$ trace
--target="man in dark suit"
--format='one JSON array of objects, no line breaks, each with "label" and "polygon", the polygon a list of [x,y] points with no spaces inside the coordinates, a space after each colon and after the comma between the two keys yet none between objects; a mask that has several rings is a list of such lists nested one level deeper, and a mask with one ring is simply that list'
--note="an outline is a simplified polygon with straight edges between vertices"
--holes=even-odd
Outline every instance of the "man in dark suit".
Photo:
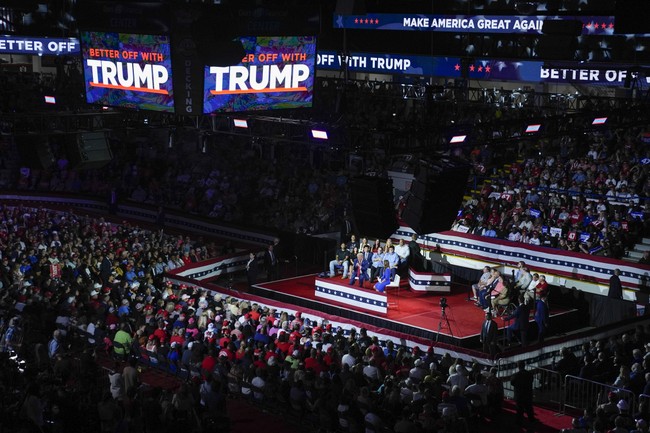
[{"label": "man in dark suit", "polygon": [[255,254],[251,252],[249,255],[249,259],[246,266],[247,279],[249,287],[256,284],[257,279],[258,269],[257,258]]},{"label": "man in dark suit", "polygon": [[613,274],[610,278],[609,285],[608,297],[616,299],[623,299],[623,291],[621,281],[619,276],[621,272],[619,268],[613,270]]},{"label": "man in dark suit", "polygon": [[104,257],[100,265],[100,275],[103,284],[107,284],[110,276],[113,270],[113,252],[107,252]]},{"label": "man in dark suit", "polygon": [[492,318],[492,314],[488,311],[485,316],[485,321],[483,324],[480,336],[480,340],[483,346],[483,352],[489,353],[492,358],[496,355],[498,328],[497,324]]},{"label": "man in dark suit", "polygon": [[533,374],[525,369],[525,361],[521,360],[518,363],[518,371],[512,376],[510,381],[514,391],[514,399],[516,403],[517,413],[517,423],[522,425],[524,412],[526,412],[529,422],[533,423],[536,422],[533,406]]},{"label": "man in dark suit", "polygon": [[413,234],[411,240],[408,245],[409,251],[409,266],[416,271],[421,272],[425,270],[424,262],[424,258],[421,252],[420,246],[417,242],[418,237],[417,234]]},{"label": "man in dark suit", "polygon": [[274,245],[270,244],[265,252],[264,258],[264,262],[267,272],[267,276],[269,281],[275,280],[279,278],[279,265],[278,258],[274,249]]},{"label": "man in dark suit", "polygon": [[543,299],[539,299],[535,301],[535,308],[534,319],[537,324],[538,328],[538,342],[543,343],[544,339],[548,325],[549,317],[549,312],[547,303]]},{"label": "man in dark suit", "polygon": [[523,347],[527,347],[527,337],[530,312],[530,306],[525,302],[525,298],[523,294],[520,294],[518,300],[518,305],[513,313],[505,318],[506,321],[515,320],[512,324],[507,327],[507,340],[510,342],[515,332],[519,333],[521,343]]},{"label": "man in dark suit", "polygon": [[364,281],[368,280],[368,270],[372,263],[364,257],[367,256],[371,257],[372,253],[367,252],[363,253],[358,253],[356,258],[350,271],[350,277],[349,285],[354,285],[355,278],[358,278],[360,287],[364,287],[363,286]]}]

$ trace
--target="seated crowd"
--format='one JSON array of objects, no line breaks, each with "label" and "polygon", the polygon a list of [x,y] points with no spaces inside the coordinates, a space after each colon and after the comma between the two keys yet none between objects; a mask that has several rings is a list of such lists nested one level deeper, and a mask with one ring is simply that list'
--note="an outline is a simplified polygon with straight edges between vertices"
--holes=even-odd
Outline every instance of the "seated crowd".
[{"label": "seated crowd", "polygon": [[603,433],[611,431],[618,433],[647,432],[650,424],[650,332],[640,324],[635,331],[612,336],[606,339],[590,341],[584,344],[579,352],[581,358],[566,348],[561,349],[561,357],[553,367],[561,376],[570,375],[607,385],[602,389],[610,389],[599,395],[595,406],[584,408],[584,416],[574,418],[571,426],[562,431],[568,433]]},{"label": "seated crowd", "polygon": [[[538,154],[524,156],[523,162],[513,162],[506,173],[496,176],[484,184],[480,192],[465,202],[457,218],[455,228],[476,234],[539,246],[546,246],[577,252],[620,258],[643,236],[648,233],[648,214],[646,198],[650,189],[646,165],[641,161],[648,155],[639,129],[625,131],[617,130],[607,135],[590,134],[588,146],[578,147],[569,139],[560,140],[558,151],[551,153],[546,149]],[[480,158],[480,152],[476,151],[473,158]]]},{"label": "seated crowd", "polygon": [[[321,233],[338,229],[346,195],[347,173],[316,168],[304,163],[303,155],[290,152],[271,163],[261,157],[250,145],[248,138],[234,137],[226,138],[220,137],[224,142],[218,144],[230,147],[230,152],[221,152],[216,156],[204,154],[192,144],[180,142],[171,150],[161,144],[151,146],[147,151],[135,152],[131,149],[115,151],[111,162],[102,169],[74,170],[66,158],[64,149],[54,150],[54,155],[58,162],[51,167],[16,173],[10,188],[25,191],[46,191],[87,194],[105,200],[113,188],[117,194],[118,204],[125,204],[131,201],[170,208],[208,216],[217,220],[248,225],[272,227],[294,233]],[[183,152],[184,157],[179,160],[178,153]],[[118,149],[131,146],[114,146]]]},{"label": "seated crowd", "polygon": [[[7,354],[17,353],[30,362],[19,380],[8,381],[6,372],[2,384],[7,395],[13,395],[20,404],[3,408],[3,421],[25,423],[34,430],[85,431],[72,400],[88,404],[89,419],[101,423],[102,433],[121,429],[170,431],[191,422],[224,422],[226,396],[236,396],[300,412],[327,430],[363,431],[365,425],[384,426],[397,432],[467,431],[466,424],[485,415],[497,416],[504,391],[494,369],[488,373],[477,364],[465,366],[464,361],[417,348],[410,350],[369,336],[366,330],[334,328],[326,321],[313,321],[298,312],[281,311],[185,285],[172,287],[161,280],[154,268],[161,257],[168,258],[170,266],[180,266],[184,257],[202,248],[200,242],[181,237],[173,238],[126,225],[109,224],[100,219],[38,209],[4,209],[2,213],[2,283],[0,306],[3,312],[1,352]],[[171,391],[139,382],[138,365],[163,367],[180,385]],[[109,363],[109,374],[103,375],[92,358]]]},{"label": "seated crowd", "polygon": [[[143,141],[128,142],[117,134],[111,135],[112,161],[101,169],[75,170],[64,146],[54,141],[50,145],[55,163],[42,169],[25,164],[18,153],[8,146],[0,157],[0,167],[15,167],[8,180],[0,179],[4,188],[25,191],[48,191],[85,194],[106,199],[114,188],[120,204],[131,200],[156,206],[160,205],[207,216],[220,221],[270,227],[295,233],[311,234],[337,230],[350,201],[348,179],[352,176],[371,172],[384,177],[391,158],[366,157],[360,167],[345,162],[343,152],[322,150],[312,151],[301,144],[285,143],[272,144],[264,141],[252,143],[249,136],[216,134],[205,154],[196,143],[196,137],[179,129],[177,143],[169,149],[167,139],[152,133],[148,124]],[[352,137],[358,135],[361,146],[369,147],[397,146],[390,131],[399,135],[431,133],[433,120],[443,129],[452,124],[485,128],[494,121],[523,116],[524,110],[510,110],[477,104],[456,106],[450,101],[438,101],[426,110],[424,104],[413,105],[405,102],[399,86],[382,84],[382,91],[361,81],[346,94],[348,108],[340,115],[335,107],[339,102],[338,84],[323,85],[313,113],[290,112],[289,117],[310,116],[325,119],[337,112],[336,118],[343,117]],[[481,163],[487,171],[493,167],[489,151],[483,150]],[[368,129],[388,132],[375,134],[377,142],[368,142]],[[470,149],[458,148],[458,158],[471,158]],[[18,103],[25,98],[5,98],[4,103]],[[17,90],[11,83],[6,90],[12,94]],[[386,101],[380,104],[368,102],[376,98]],[[65,84],[74,81],[75,77],[66,77]],[[216,151],[226,146],[229,152]],[[265,205],[259,207],[260,197]],[[16,109],[4,108],[9,113]],[[43,108],[36,105],[34,111]]]}]

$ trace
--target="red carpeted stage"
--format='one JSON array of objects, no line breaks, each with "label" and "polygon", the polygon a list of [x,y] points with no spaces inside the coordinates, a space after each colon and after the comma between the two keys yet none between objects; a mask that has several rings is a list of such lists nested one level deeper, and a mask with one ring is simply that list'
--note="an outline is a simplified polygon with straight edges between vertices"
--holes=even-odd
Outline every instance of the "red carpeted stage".
[{"label": "red carpeted stage", "polygon": [[[478,335],[484,319],[484,312],[471,301],[469,301],[467,288],[453,285],[450,293],[436,294],[410,291],[407,281],[402,281],[399,288],[388,288],[386,292],[387,300],[386,313],[370,310],[374,307],[364,307],[363,302],[373,304],[377,302],[376,293],[367,282],[363,290],[356,284],[352,287],[338,277],[329,279],[318,278],[314,274],[271,282],[257,284],[250,289],[249,293],[265,298],[293,305],[298,309],[306,308],[326,314],[356,321],[375,328],[382,328],[394,335],[414,336],[430,341],[437,341],[467,347],[478,347]],[[575,309],[552,307],[551,312],[551,326],[558,325],[560,321],[571,320],[571,316],[578,313]],[[318,296],[316,286],[334,287],[341,291],[339,301]],[[449,306],[445,309],[446,320],[443,316],[440,301],[442,297],[446,298]],[[500,316],[495,319],[502,330],[508,323]],[[349,298],[356,298],[352,302],[348,301],[344,294],[349,289],[353,289]],[[531,335],[536,335],[536,326],[533,321],[531,325]],[[365,299],[362,293],[366,293],[369,299]]]}]

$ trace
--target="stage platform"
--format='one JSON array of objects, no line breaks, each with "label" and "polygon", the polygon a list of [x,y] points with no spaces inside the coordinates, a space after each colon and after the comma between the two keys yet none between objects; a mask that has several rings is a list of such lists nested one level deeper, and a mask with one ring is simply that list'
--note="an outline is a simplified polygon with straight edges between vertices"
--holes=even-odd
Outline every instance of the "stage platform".
[{"label": "stage platform", "polygon": [[[306,275],[272,282],[256,284],[249,289],[248,293],[264,298],[296,306],[296,309],[309,309],[364,324],[370,328],[381,329],[394,336],[415,336],[421,339],[446,343],[468,348],[477,348],[479,344],[479,334],[484,318],[483,310],[475,306],[473,301],[469,301],[466,287],[452,285],[449,294],[414,292],[402,284],[399,291],[395,288],[390,288],[386,291],[387,303],[386,313],[370,311],[366,308],[358,308],[346,302],[341,302],[316,296],[317,282],[328,282],[327,286],[336,285],[338,290],[345,291],[348,282],[337,277],[330,279],[319,278],[315,275]],[[553,329],[563,329],[576,319],[577,309],[554,306],[550,312],[551,333]],[[354,285],[353,297],[366,293],[369,299],[373,299],[377,293],[368,282],[364,289]],[[443,316],[440,301],[442,297],[446,298],[449,306],[445,309],[446,320]],[[502,317],[495,318],[502,331],[507,324]],[[531,336],[536,335],[536,326],[531,317]]]}]

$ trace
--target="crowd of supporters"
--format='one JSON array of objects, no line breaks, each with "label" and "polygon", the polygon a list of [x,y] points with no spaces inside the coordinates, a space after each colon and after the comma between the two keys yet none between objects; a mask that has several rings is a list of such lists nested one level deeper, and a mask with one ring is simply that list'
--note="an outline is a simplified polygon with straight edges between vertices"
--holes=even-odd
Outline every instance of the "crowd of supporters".
[{"label": "crowd of supporters", "polygon": [[426,102],[421,95],[411,95],[416,102],[409,104],[403,101],[408,92],[423,93],[427,86],[324,79],[319,81],[319,98],[314,109],[314,116],[344,125],[348,130],[347,139],[365,160],[363,166],[349,166],[341,150],[237,135],[213,135],[206,153],[196,144],[197,136],[178,130],[175,147],[167,147],[167,138],[154,133],[136,146],[118,138],[112,141],[113,159],[105,168],[79,171],[70,166],[64,146],[51,143],[55,164],[47,168],[14,173],[10,189],[83,193],[106,199],[113,190],[122,202],[131,200],[174,208],[228,222],[272,227],[292,232],[312,234],[338,230],[350,203],[348,177],[368,172],[384,176],[391,163],[390,155],[385,149],[403,147],[402,154],[423,134],[430,134],[434,124],[438,128],[460,127],[483,131],[476,147],[456,147],[454,155],[468,160],[474,167],[477,179],[493,173],[483,187],[464,204],[458,223],[473,233],[619,258],[645,231],[645,202],[648,186],[645,163],[646,152],[641,129],[592,131],[580,136],[571,129],[582,127],[567,120],[559,125],[558,137],[550,139],[523,138],[510,144],[519,150],[518,160],[495,146],[483,143],[486,137],[509,140],[516,135],[523,116],[547,116],[551,113],[534,106],[515,109],[502,104],[462,104],[455,94],[459,90],[452,86],[443,87],[432,101]]},{"label": "crowd of supporters", "polygon": [[[249,138],[219,136],[215,145],[219,148],[204,154],[192,144],[177,142],[176,147],[170,149],[160,143],[146,143],[140,153],[127,146],[116,146],[113,160],[102,169],[75,171],[66,159],[63,149],[54,152],[57,163],[46,169],[34,169],[27,173],[16,173],[16,182],[9,186],[20,190],[87,194],[107,201],[112,190],[117,196],[118,204],[134,201],[208,216],[216,220],[241,224],[271,227],[295,233],[320,233],[338,229],[345,209],[348,173],[343,171],[321,169],[304,162],[304,154],[297,155],[276,145],[276,160],[260,159],[259,151],[252,147]],[[184,158],[177,157],[180,151]]]},{"label": "crowd of supporters", "polygon": [[[610,134],[594,133],[587,136],[581,144],[569,139],[559,140],[559,152],[542,150],[537,154],[524,153],[519,161],[513,161],[483,184],[480,190],[464,203],[455,225],[456,229],[490,237],[496,237],[538,246],[548,246],[576,252],[621,258],[647,233],[648,210],[646,201],[650,185],[644,160],[647,156],[646,145],[640,130],[616,130]],[[481,149],[474,149],[473,158],[480,163],[483,157]]]},{"label": "crowd of supporters", "polygon": [[[501,402],[504,390],[494,371],[485,371],[477,364],[465,364],[462,360],[434,355],[432,348],[411,350],[371,336],[364,330],[334,328],[326,321],[311,320],[298,312],[280,311],[192,287],[172,286],[161,280],[157,268],[168,269],[209,256],[216,246],[182,237],[174,237],[65,212],[22,208],[4,208],[1,215],[2,251],[2,344],[3,425],[13,428],[22,425],[23,431],[82,431],[94,422],[101,423],[101,431],[171,431],[181,425],[223,426],[227,397],[246,398],[265,405],[277,405],[311,421],[325,430],[362,431],[366,423],[400,432],[427,431],[451,431],[488,415],[496,418]],[[180,385],[172,390],[140,384],[138,369],[156,366],[177,379]],[[88,412],[88,418],[77,417],[79,406]],[[96,363],[103,360],[105,371]]]},{"label": "crowd of supporters", "polygon": [[562,431],[569,433],[602,433],[612,431],[619,433],[635,432],[646,433],[650,424],[650,337],[647,326],[639,325],[634,331],[600,340],[594,340],[584,343],[580,351],[576,352],[578,356],[566,348],[562,349],[560,359],[553,366],[562,376],[571,375],[586,381],[598,382],[604,385],[595,405],[585,408],[584,415],[573,419],[572,426]]}]

